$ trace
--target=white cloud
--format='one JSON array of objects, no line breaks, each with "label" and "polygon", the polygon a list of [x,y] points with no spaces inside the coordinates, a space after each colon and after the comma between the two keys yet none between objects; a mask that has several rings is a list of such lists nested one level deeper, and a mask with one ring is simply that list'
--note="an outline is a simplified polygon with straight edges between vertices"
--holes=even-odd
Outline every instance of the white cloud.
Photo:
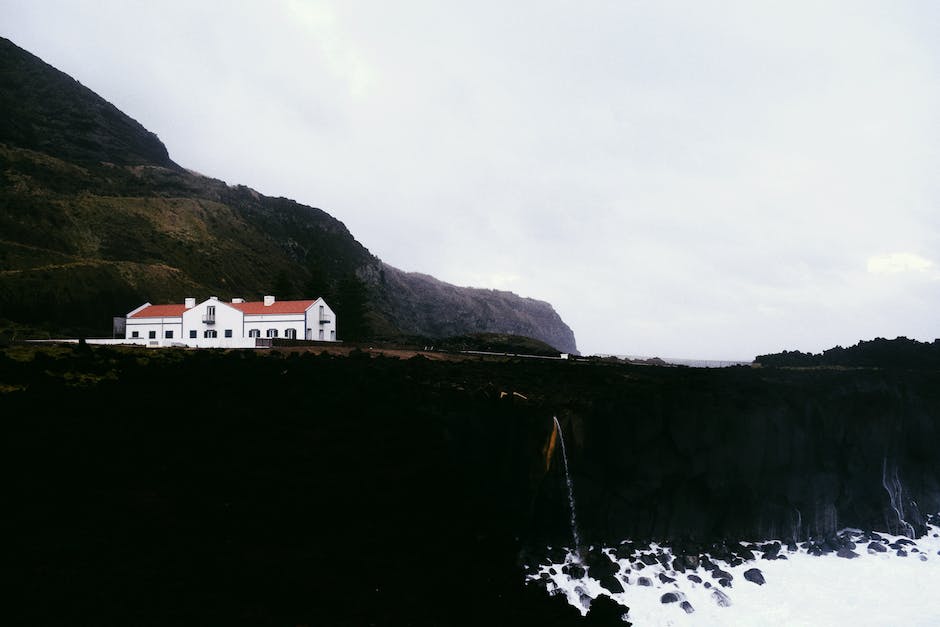
[{"label": "white cloud", "polygon": [[935,264],[930,260],[916,254],[910,253],[892,253],[873,256],[868,259],[867,266],[868,272],[874,274],[891,274],[908,273],[912,272],[917,273],[923,273],[933,268]]}]

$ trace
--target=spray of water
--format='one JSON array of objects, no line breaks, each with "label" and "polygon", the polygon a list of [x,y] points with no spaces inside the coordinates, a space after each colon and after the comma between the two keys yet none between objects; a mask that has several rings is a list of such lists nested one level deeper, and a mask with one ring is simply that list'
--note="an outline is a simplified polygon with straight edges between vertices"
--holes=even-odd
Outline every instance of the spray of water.
[{"label": "spray of water", "polygon": [[556,417],[552,416],[561,446],[562,453],[563,457],[565,474],[567,486],[570,511],[570,520],[575,552],[576,555],[580,555],[581,541],[577,526],[575,502],[573,491],[573,485],[569,470],[565,443],[561,427]]}]

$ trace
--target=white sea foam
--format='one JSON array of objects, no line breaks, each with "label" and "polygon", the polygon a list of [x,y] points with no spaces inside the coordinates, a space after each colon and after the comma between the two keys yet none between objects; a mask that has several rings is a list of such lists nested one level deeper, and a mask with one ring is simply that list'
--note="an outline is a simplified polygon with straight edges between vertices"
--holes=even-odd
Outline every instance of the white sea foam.
[{"label": "white sea foam", "polygon": [[[718,567],[733,575],[732,587],[723,589],[703,567],[677,574],[656,564],[637,571],[629,559],[618,559],[622,569],[617,577],[624,584],[625,592],[610,595],[591,574],[573,580],[554,564],[555,575],[549,573],[550,566],[542,566],[532,578],[547,573],[549,591],[566,595],[570,603],[586,613],[585,603],[603,593],[629,608],[628,618],[635,626],[746,626],[775,625],[824,627],[901,625],[914,626],[940,625],[940,596],[935,593],[940,574],[940,529],[928,526],[928,533],[908,547],[908,557],[899,556],[890,547],[883,553],[868,552],[866,543],[858,543],[854,560],[838,557],[835,553],[819,556],[809,555],[804,549],[788,553],[785,544],[779,553],[788,559],[762,560],[760,550],[753,550],[758,559],[734,566],[716,560]],[[662,604],[660,598],[668,592],[681,592],[695,610],[689,615],[676,603]],[[744,571],[757,567],[767,583],[760,586],[745,579]],[[712,595],[716,588],[728,596],[731,605],[721,607]],[[651,587],[636,585],[640,575],[654,581]],[[676,579],[675,583],[662,583],[658,577],[660,572]],[[702,578],[702,584],[689,581],[687,574],[695,574]],[[902,537],[881,533],[884,539],[892,543]],[[668,548],[654,545],[650,549],[672,554]],[[612,549],[603,549],[609,556]]]}]

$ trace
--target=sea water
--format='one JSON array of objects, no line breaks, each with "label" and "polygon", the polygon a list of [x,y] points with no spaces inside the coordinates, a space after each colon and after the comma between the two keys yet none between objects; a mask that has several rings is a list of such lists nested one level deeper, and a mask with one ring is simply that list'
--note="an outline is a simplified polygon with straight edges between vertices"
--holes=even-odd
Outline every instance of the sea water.
[{"label": "sea water", "polygon": [[[779,554],[787,559],[763,560],[756,544],[751,547],[757,559],[733,566],[721,561],[714,562],[733,577],[731,587],[724,588],[702,567],[682,573],[671,571],[657,564],[636,571],[636,560],[619,559],[621,570],[617,576],[625,592],[610,594],[589,573],[575,580],[562,572],[562,564],[539,566],[531,577],[532,585],[546,585],[549,593],[564,594],[571,604],[586,614],[590,600],[606,593],[620,604],[630,607],[626,617],[636,626],[748,626],[774,625],[823,627],[904,625],[915,626],[940,625],[940,596],[937,592],[940,573],[940,528],[928,526],[928,532],[906,548],[907,556],[900,556],[889,547],[886,552],[869,552],[867,543],[857,543],[856,558],[839,557],[835,552],[815,557],[802,548],[789,553],[785,541]],[[687,614],[676,602],[665,604],[660,600],[668,592],[675,592],[695,610]],[[744,578],[744,571],[758,567],[765,581],[762,586]],[[726,595],[730,604],[723,607],[716,600],[715,589]],[[636,585],[639,575],[651,579],[654,585],[647,587]],[[669,547],[652,544],[649,549],[671,554]],[[677,581],[664,583],[657,577],[661,571]],[[881,533],[886,542],[895,542],[902,537]],[[702,578],[702,584],[689,580],[689,573]],[[569,554],[565,562],[578,563],[577,558]],[[595,548],[612,556],[612,548]],[[538,583],[534,583],[543,572],[548,576]]]}]

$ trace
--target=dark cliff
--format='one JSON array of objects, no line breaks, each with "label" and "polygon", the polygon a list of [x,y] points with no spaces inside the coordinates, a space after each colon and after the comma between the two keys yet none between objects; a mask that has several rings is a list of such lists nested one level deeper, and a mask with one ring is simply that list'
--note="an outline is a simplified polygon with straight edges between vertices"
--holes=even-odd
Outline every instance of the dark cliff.
[{"label": "dark cliff", "polygon": [[0,39],[0,260],[0,319],[57,334],[111,335],[110,320],[145,302],[179,302],[187,296],[254,297],[271,293],[284,299],[324,295],[338,313],[341,339],[423,334],[433,337],[484,332],[524,334],[546,342],[563,352],[577,352],[573,333],[548,304],[508,293],[457,287],[420,275],[403,273],[382,263],[354,238],[342,223],[324,211],[283,198],[264,197],[250,188],[194,174],[173,163],[160,139],[98,95],[5,39]]},{"label": "dark cliff", "polygon": [[[9,474],[7,523],[13,530],[7,564],[17,575],[13,598],[41,599],[10,624],[125,624],[138,615],[153,624],[565,624],[556,608],[545,610],[523,589],[521,564],[548,545],[570,544],[568,504],[560,452],[551,442],[555,415],[565,438],[582,536],[590,544],[614,544],[628,538],[695,543],[729,540],[825,538],[841,527],[920,534],[925,514],[940,511],[940,373],[933,370],[793,370],[758,368],[700,369],[636,366],[589,361],[396,359],[359,352],[345,358],[315,353],[78,348],[12,348],[0,353],[0,408],[6,462],[17,471]],[[311,381],[330,394],[312,393]]]}]

